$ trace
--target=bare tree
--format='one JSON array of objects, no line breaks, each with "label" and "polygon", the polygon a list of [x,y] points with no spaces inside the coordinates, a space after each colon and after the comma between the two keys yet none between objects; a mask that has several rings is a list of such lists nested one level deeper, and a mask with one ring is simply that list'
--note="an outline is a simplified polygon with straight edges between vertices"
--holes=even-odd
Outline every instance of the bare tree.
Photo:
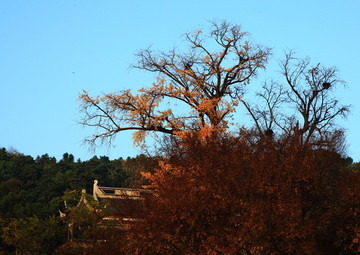
[{"label": "bare tree", "polygon": [[262,103],[261,105],[251,106],[253,105],[245,100],[241,101],[254,122],[255,129],[260,136],[271,136],[274,134],[274,130],[278,124],[276,121],[279,117],[281,108],[286,101],[286,99],[284,96],[285,92],[285,88],[278,83],[273,80],[269,82],[264,82],[261,92],[255,93]]},{"label": "bare tree", "polygon": [[133,67],[156,73],[158,77],[156,82],[150,87],[141,89],[138,93],[134,94],[127,90],[96,97],[91,97],[85,90],[81,95],[83,117],[82,124],[88,126],[96,128],[95,134],[86,140],[93,144],[99,141],[109,141],[119,132],[127,130],[134,130],[134,142],[142,142],[146,134],[151,131],[155,131],[167,134],[174,134],[186,130],[196,130],[207,127],[227,129],[228,125],[227,120],[235,110],[240,101],[244,86],[250,82],[250,78],[256,75],[257,71],[264,68],[270,53],[270,49],[251,44],[248,39],[248,34],[241,31],[240,27],[226,22],[213,22],[208,36],[204,36],[203,31],[199,30],[185,34],[185,40],[190,46],[187,52],[183,53],[175,49],[168,52],[154,52],[149,48],[138,52],[139,63]]},{"label": "bare tree", "polygon": [[286,81],[285,85],[273,82],[264,84],[262,92],[258,93],[264,104],[260,106],[252,106],[247,102],[243,102],[246,108],[253,119],[257,130],[261,135],[265,135],[266,131],[276,129],[281,134],[298,138],[301,144],[321,146],[333,146],[334,142],[342,138],[342,131],[334,125],[336,117],[346,117],[349,112],[350,105],[341,105],[339,101],[333,93],[336,87],[340,85],[345,85],[345,82],[338,78],[337,68],[333,67],[328,68],[320,65],[312,66],[309,58],[301,59],[295,58],[294,53],[291,51],[285,54],[285,60],[280,62],[282,73]]}]

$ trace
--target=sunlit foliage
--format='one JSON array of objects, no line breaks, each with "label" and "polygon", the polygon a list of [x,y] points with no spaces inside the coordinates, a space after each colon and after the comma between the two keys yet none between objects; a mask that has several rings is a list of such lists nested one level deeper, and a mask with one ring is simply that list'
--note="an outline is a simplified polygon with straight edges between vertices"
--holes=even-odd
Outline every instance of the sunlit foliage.
[{"label": "sunlit foliage", "polygon": [[[159,76],[152,86],[141,89],[135,94],[128,90],[107,94],[103,96],[92,97],[85,90],[80,97],[83,116],[82,124],[97,128],[95,134],[86,140],[91,143],[109,141],[120,131],[131,130],[135,131],[133,141],[137,144],[142,142],[149,131],[157,131],[168,134],[177,134],[185,130],[198,130],[208,126],[219,129],[227,129],[229,119],[241,100],[245,85],[250,83],[251,78],[256,75],[259,69],[264,69],[271,50],[249,42],[248,34],[242,31],[240,27],[226,22],[213,22],[208,34],[198,30],[185,34],[185,40],[189,47],[187,52],[183,53],[175,49],[168,52],[153,52],[150,48],[138,52],[139,63],[134,67],[155,73]],[[176,110],[179,106],[182,110]],[[169,102],[170,106],[165,103]]]},{"label": "sunlit foliage", "polygon": [[290,137],[277,141],[268,138],[260,139],[255,145],[251,142],[254,134],[244,133],[236,137],[230,135],[204,138],[195,133],[174,141],[169,149],[169,157],[161,163],[154,174],[144,174],[150,180],[154,195],[148,202],[148,214],[144,214],[144,220],[137,223],[129,234],[127,241],[129,254],[290,254],[357,254],[359,247],[358,239],[359,231],[359,203],[360,199],[357,184],[360,179],[359,175],[344,169],[344,161],[337,153],[319,149],[315,150],[304,146]]}]

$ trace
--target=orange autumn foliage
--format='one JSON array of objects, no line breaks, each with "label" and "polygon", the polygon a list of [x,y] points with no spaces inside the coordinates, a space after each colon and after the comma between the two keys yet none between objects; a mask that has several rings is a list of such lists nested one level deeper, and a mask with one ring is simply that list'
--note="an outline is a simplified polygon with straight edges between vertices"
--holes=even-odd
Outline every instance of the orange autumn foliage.
[{"label": "orange autumn foliage", "polygon": [[[147,210],[142,212],[132,229],[124,235],[125,253],[130,254],[345,254],[357,254],[359,250],[359,187],[359,171],[347,171],[340,155],[344,141],[344,132],[335,122],[338,117],[346,117],[350,106],[342,105],[334,92],[337,87],[345,83],[339,78],[335,67],[312,66],[308,58],[298,60],[290,50],[280,64],[285,84],[274,82],[266,83],[257,95],[260,100],[259,106],[246,100],[244,89],[257,74],[260,69],[264,69],[271,50],[249,42],[247,33],[241,31],[240,27],[226,22],[213,22],[211,29],[207,34],[199,30],[184,35],[189,47],[185,54],[175,49],[165,52],[154,52],[150,48],[139,51],[137,68],[154,73],[158,77],[152,85],[131,93],[129,89],[92,98],[85,90],[80,96],[83,125],[95,128],[95,133],[86,140],[92,144],[99,142],[110,142],[120,131],[134,131],[133,141],[140,146],[149,133],[160,133],[170,135],[164,158],[155,172],[143,174],[150,182],[153,195],[145,200]],[[239,106],[243,107],[251,118],[253,127],[249,130],[241,126],[239,136],[228,132]]]},{"label": "orange autumn foliage", "polygon": [[211,136],[204,140],[196,132],[175,140],[169,148],[168,156],[153,174],[145,174],[151,183],[154,195],[147,200],[147,213],[143,215],[143,220],[136,223],[126,236],[126,253],[131,254],[318,254],[357,254],[359,248],[357,239],[359,234],[359,194],[356,182],[360,180],[358,173],[345,171],[343,161],[337,153],[323,150],[315,150],[301,146],[293,139],[289,138],[276,141],[269,139],[260,140],[256,145],[251,144],[252,134],[243,134],[238,137],[228,135],[218,136]]},{"label": "orange autumn foliage", "polygon": [[213,22],[207,35],[198,29],[191,33],[186,33],[184,37],[189,50],[185,53],[174,50],[167,52],[155,52],[150,49],[141,50],[137,55],[139,60],[135,68],[155,73],[157,80],[151,86],[143,88],[134,93],[129,90],[125,90],[96,97],[90,96],[86,90],[80,95],[81,109],[83,115],[82,124],[96,129],[93,135],[88,137],[86,141],[93,145],[98,142],[110,142],[120,131],[134,131],[134,141],[136,145],[140,144],[150,132],[170,134],[185,130],[199,130],[207,126],[227,128],[228,124],[227,119],[231,118],[239,103],[244,92],[244,88],[257,73],[260,69],[264,69],[270,54],[270,49],[257,45],[253,45],[246,40],[249,35],[241,30],[239,26],[224,22]]}]

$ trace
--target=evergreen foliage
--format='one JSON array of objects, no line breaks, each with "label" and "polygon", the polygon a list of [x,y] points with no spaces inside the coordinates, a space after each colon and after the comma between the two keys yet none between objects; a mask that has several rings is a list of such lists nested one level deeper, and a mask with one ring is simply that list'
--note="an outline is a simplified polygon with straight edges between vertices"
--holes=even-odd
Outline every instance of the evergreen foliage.
[{"label": "evergreen foliage", "polygon": [[[54,224],[55,218],[59,216],[59,210],[65,211],[64,204],[64,193],[70,191],[86,189],[88,193],[92,193],[93,182],[96,178],[103,186],[128,187],[137,187],[141,186],[139,168],[142,171],[149,170],[153,167],[155,160],[144,155],[140,155],[134,158],[130,158],[125,159],[121,158],[112,160],[105,156],[99,157],[95,156],[88,161],[74,160],[74,155],[67,153],[64,154],[62,159],[58,161],[47,154],[35,158],[16,152],[8,151],[4,148],[0,148],[0,211],[1,227],[0,232],[6,228],[6,233],[2,232],[2,240],[0,250],[12,250],[6,244],[19,247],[18,241],[11,237],[14,230],[18,228],[22,228],[27,224],[30,229],[34,222]],[[30,247],[35,253],[40,252],[49,252],[37,250],[39,247]],[[32,230],[28,229],[21,234],[32,233],[36,233]],[[36,229],[35,230],[46,234],[46,230]],[[64,228],[59,222],[57,222],[59,228]],[[38,246],[44,240],[39,238]]]}]

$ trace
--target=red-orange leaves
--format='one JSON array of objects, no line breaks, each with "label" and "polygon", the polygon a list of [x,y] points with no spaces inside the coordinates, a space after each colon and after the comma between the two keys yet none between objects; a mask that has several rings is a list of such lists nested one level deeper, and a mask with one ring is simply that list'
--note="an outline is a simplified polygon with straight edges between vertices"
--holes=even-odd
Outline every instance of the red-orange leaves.
[{"label": "red-orange leaves", "polygon": [[188,52],[181,53],[174,49],[168,52],[154,52],[148,48],[138,53],[139,63],[134,67],[156,73],[157,77],[156,82],[147,88],[140,89],[137,94],[133,94],[128,90],[108,94],[102,97],[90,97],[85,91],[80,97],[82,104],[83,119],[82,124],[95,128],[95,135],[88,137],[88,142],[94,143],[98,140],[103,141],[112,139],[119,131],[132,130],[136,132],[133,136],[135,143],[141,143],[147,134],[152,131],[168,134],[175,134],[190,130],[199,130],[207,126],[224,129],[228,128],[228,119],[235,110],[242,94],[242,89],[244,85],[248,84],[251,78],[256,75],[258,69],[264,68],[271,49],[258,46],[249,48],[250,43],[246,40],[247,34],[241,31],[239,26],[233,25],[226,22],[213,22],[207,37],[201,29],[185,35],[186,42],[191,46]]},{"label": "red-orange leaves", "polygon": [[153,195],[148,202],[148,213],[144,217],[144,221],[138,222],[128,234],[130,254],[135,251],[139,254],[294,254],[338,254],[341,249],[352,254],[358,246],[358,229],[357,225],[358,200],[354,200],[354,183],[343,176],[339,179],[333,178],[337,171],[341,171],[341,159],[331,152],[313,150],[292,144],[267,140],[254,144],[247,143],[251,140],[251,134],[244,134],[240,137],[224,136],[203,136],[198,133],[188,133],[170,147],[168,157],[153,174],[145,174],[151,184]]}]

